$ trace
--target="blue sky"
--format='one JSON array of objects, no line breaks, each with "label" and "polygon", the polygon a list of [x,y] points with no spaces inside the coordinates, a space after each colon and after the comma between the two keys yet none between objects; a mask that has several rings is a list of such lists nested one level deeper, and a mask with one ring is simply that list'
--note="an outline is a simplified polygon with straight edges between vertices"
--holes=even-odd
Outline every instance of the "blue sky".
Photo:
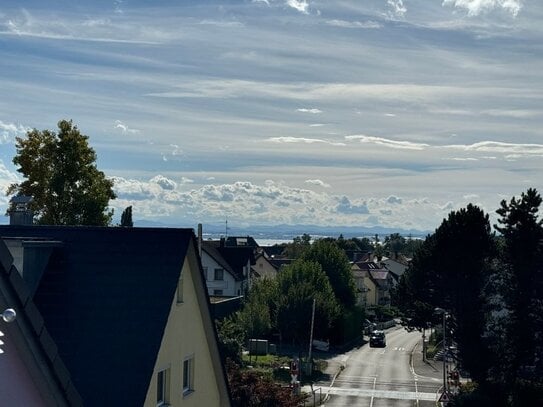
[{"label": "blue sky", "polygon": [[[401,229],[433,230],[450,211],[474,203],[493,215],[501,200],[517,196],[531,186],[542,191],[543,158],[543,3],[538,0],[413,0],[319,1],[305,0],[185,1],[7,1],[0,4],[0,188],[20,179],[13,164],[14,138],[31,128],[54,129],[59,119],[73,119],[98,154],[98,167],[115,180],[116,200],[111,202],[118,217],[126,206],[133,205],[134,219],[184,225],[227,222],[236,226],[290,224],[383,226]],[[8,196],[0,199],[0,206],[7,207]]]}]

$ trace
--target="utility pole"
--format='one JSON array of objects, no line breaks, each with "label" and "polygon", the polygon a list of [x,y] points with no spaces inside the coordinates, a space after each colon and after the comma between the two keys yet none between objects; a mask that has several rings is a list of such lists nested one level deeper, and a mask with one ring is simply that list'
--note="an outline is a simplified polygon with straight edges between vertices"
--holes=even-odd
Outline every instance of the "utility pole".
[{"label": "utility pole", "polygon": [[310,335],[309,350],[308,354],[308,358],[309,362],[311,360],[312,352],[313,331],[314,329],[314,320],[315,312],[316,300],[315,298],[313,299],[312,310],[311,326]]},{"label": "utility pole", "polygon": [[446,359],[447,359],[446,338],[446,323],[447,311],[442,308],[435,308],[434,312],[442,314],[442,320],[443,338],[442,342],[443,354],[443,394],[448,393],[446,375],[447,364]]},{"label": "utility pole", "polygon": [[314,320],[315,312],[316,300],[314,297],[313,301],[312,308],[311,327],[310,334],[309,348],[307,365],[307,369],[305,373],[309,376],[311,376],[312,370],[312,361],[311,363],[312,351],[313,334],[314,326]]}]

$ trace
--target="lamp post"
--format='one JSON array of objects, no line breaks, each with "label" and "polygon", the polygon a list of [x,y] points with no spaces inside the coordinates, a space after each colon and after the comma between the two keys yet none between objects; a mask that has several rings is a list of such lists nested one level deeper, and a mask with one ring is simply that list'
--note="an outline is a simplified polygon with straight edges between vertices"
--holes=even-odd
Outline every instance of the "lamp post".
[{"label": "lamp post", "polygon": [[446,367],[446,358],[447,354],[446,347],[446,321],[447,311],[442,308],[435,308],[435,312],[439,314],[442,314],[442,320],[443,338],[442,342],[443,352],[443,393],[447,393]]}]

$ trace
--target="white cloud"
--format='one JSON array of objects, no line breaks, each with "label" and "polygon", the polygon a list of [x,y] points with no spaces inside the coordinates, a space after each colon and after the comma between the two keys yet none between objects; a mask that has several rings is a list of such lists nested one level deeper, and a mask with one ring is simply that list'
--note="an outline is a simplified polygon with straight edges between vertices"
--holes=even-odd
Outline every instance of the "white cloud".
[{"label": "white cloud", "polygon": [[326,183],[319,179],[309,179],[304,182],[307,183],[320,186],[326,188],[330,188],[331,186],[331,185]]},{"label": "white cloud", "polygon": [[387,0],[387,3],[391,8],[394,15],[399,17],[403,17],[407,11],[407,9],[403,3],[403,0]]},{"label": "white cloud", "polygon": [[308,14],[309,5],[307,1],[308,0],[286,0],[286,5],[297,10],[298,11],[304,14]]},{"label": "white cloud", "polygon": [[178,145],[174,144],[170,144],[171,149],[172,147],[171,155],[174,156],[178,156],[183,154],[183,152],[181,148]]},{"label": "white cloud", "polygon": [[325,22],[327,25],[344,28],[368,29],[377,29],[383,27],[378,22],[372,21],[363,21],[365,22],[357,21],[350,21],[335,19],[333,20],[328,20]]},{"label": "white cloud", "polygon": [[158,185],[163,189],[168,190],[172,190],[176,189],[177,185],[174,181],[167,178],[159,174],[151,179],[150,182]]},{"label": "white cloud", "polygon": [[323,144],[327,144],[335,146],[345,146],[345,143],[328,141],[328,140],[310,138],[294,137],[289,137],[283,136],[285,137],[273,137],[266,140],[266,141],[276,143],[299,143],[312,144],[316,143]]},{"label": "white cloud", "polygon": [[365,202],[358,202],[354,203],[346,196],[342,196],[339,200],[339,202],[335,208],[338,213],[354,215],[352,214],[369,214],[369,210]]},{"label": "white cloud", "polygon": [[139,133],[139,130],[130,128],[120,120],[116,120],[115,122],[115,126],[114,127],[121,130],[123,134],[135,134]]},{"label": "white cloud", "polygon": [[315,114],[319,114],[323,112],[322,111],[318,109],[314,108],[309,109],[307,108],[301,108],[296,110],[299,112]]},{"label": "white cloud", "polygon": [[371,143],[385,146],[396,149],[419,150],[423,150],[431,146],[427,144],[421,143],[417,143],[406,141],[399,141],[378,137],[362,135],[351,135],[349,136],[345,136],[345,139],[351,141],[358,141],[362,143]]},{"label": "white cloud", "polygon": [[394,204],[401,204],[403,202],[402,198],[391,195],[386,200],[387,203]]},{"label": "white cloud", "polygon": [[492,11],[496,9],[502,9],[514,16],[517,16],[522,7],[522,0],[443,0],[443,6],[451,6],[466,10],[469,16],[476,16],[480,14]]},{"label": "white cloud", "polygon": [[492,153],[513,154],[517,157],[534,155],[539,156],[543,156],[543,144],[524,144],[510,143],[491,141],[484,141],[466,145],[448,145],[443,147],[471,152],[479,152]]},{"label": "white cloud", "polygon": [[0,144],[4,144],[13,143],[15,139],[15,137],[19,137],[24,135],[31,130],[30,128],[19,124],[9,123],[5,123],[0,120]]},{"label": "white cloud", "polygon": [[212,20],[203,20],[198,24],[205,25],[211,25],[215,26],[228,28],[237,27],[242,27],[244,26],[241,22],[237,21],[232,21]]}]

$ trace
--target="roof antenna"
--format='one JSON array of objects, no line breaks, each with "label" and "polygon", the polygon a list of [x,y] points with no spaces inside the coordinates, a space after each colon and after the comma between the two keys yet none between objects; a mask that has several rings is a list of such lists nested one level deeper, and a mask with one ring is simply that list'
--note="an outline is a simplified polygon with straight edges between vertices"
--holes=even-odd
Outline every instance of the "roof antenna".
[{"label": "roof antenna", "polygon": [[226,217],[225,224],[225,236],[227,239],[228,235],[228,221]]}]

